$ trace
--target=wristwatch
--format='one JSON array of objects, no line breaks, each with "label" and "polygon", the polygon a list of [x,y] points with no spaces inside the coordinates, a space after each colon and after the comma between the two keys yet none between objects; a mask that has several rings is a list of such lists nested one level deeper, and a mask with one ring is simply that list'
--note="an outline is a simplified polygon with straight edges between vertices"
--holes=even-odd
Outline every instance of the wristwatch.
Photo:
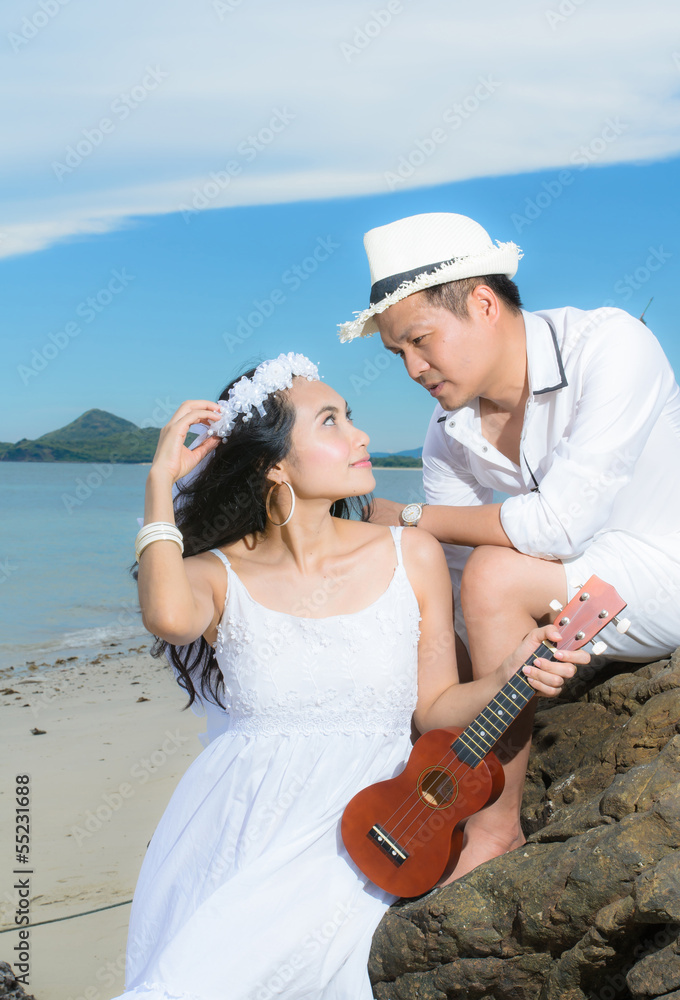
[{"label": "wristwatch", "polygon": [[401,512],[401,520],[405,526],[417,526],[422,516],[423,508],[428,504],[424,503],[414,502],[405,506]]}]

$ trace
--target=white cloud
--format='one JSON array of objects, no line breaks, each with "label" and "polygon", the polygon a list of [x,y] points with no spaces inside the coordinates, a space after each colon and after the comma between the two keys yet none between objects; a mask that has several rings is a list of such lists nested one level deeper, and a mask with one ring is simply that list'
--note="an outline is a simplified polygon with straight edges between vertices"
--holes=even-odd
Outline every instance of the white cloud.
[{"label": "white cloud", "polygon": [[[0,255],[35,252],[67,238],[110,231],[135,216],[189,209],[208,189],[207,208],[378,192],[476,177],[568,166],[579,153],[594,165],[667,157],[680,153],[680,58],[667,37],[676,16],[674,0],[657,0],[650,18],[635,0],[523,1],[512,6],[498,0],[459,11],[446,0],[391,0],[363,3],[277,2],[273,0],[162,0],[106,6],[50,0],[42,5],[16,0],[3,6],[0,29],[9,84],[4,89],[3,151]],[[229,183],[214,180],[235,163]]]}]

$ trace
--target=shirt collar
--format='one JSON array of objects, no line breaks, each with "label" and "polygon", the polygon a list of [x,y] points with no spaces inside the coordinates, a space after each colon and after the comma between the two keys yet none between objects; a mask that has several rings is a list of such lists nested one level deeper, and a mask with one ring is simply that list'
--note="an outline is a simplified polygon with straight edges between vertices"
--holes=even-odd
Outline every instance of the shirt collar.
[{"label": "shirt collar", "polygon": [[528,369],[530,390],[533,396],[555,391],[568,385],[558,343],[557,332],[553,323],[546,313],[533,313],[522,310],[525,325]]},{"label": "shirt collar", "polygon": [[[532,313],[522,310],[525,326],[529,385],[532,396],[545,394],[568,386],[555,326],[547,314]],[[437,423],[445,423],[445,430],[452,436],[459,437],[460,431],[455,433],[456,422],[449,418],[457,417],[458,427],[472,428],[475,410],[469,404],[454,411],[446,411],[438,404],[436,408],[440,411],[436,418]]]}]

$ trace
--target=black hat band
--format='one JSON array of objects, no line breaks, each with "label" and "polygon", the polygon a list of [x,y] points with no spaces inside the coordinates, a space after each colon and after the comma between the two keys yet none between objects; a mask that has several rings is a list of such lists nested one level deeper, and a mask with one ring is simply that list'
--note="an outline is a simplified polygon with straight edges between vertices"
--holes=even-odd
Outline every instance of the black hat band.
[{"label": "black hat band", "polygon": [[371,289],[370,300],[370,306],[376,305],[386,297],[395,291],[405,282],[411,281],[422,274],[433,272],[437,269],[445,265],[453,263],[462,258],[453,258],[442,261],[389,276],[374,283]]}]

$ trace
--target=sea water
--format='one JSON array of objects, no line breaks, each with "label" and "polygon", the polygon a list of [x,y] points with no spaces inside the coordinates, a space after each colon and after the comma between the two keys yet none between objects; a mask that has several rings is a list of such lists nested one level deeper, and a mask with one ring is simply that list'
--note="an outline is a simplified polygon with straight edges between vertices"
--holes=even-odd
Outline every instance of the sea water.
[{"label": "sea water", "polygon": [[[12,666],[21,671],[31,663],[52,663],[56,657],[93,655],[108,646],[127,648],[151,639],[140,621],[135,584],[128,570],[134,561],[134,539],[138,529],[137,517],[143,514],[144,486],[149,466],[72,463],[0,463],[0,668]],[[423,499],[421,469],[376,469],[376,496],[406,502]]]}]

